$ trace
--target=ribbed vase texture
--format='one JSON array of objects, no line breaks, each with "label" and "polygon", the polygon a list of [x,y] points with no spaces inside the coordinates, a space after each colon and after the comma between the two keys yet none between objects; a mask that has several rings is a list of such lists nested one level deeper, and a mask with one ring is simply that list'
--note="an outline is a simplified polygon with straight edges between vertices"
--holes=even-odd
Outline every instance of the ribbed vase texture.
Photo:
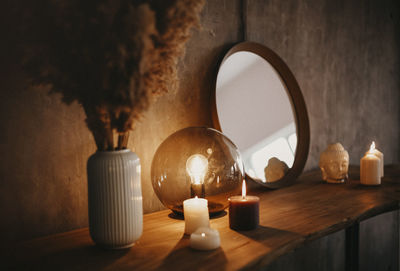
[{"label": "ribbed vase texture", "polygon": [[101,246],[114,249],[130,247],[140,238],[143,228],[143,215],[141,185],[140,174],[140,161],[137,155],[129,150],[113,151],[97,152],[90,157],[87,164],[88,184],[89,222],[90,235],[95,243]]}]

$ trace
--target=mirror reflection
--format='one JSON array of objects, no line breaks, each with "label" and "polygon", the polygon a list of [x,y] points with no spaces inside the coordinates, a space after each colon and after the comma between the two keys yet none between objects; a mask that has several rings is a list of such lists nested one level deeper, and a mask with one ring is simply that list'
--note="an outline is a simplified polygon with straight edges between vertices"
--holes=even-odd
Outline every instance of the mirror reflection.
[{"label": "mirror reflection", "polygon": [[238,147],[242,155],[246,173],[254,179],[258,179],[264,182],[275,182],[282,178],[293,164],[297,145],[296,123],[290,100],[286,90],[286,86],[273,66],[259,55],[245,51],[240,51],[229,56],[222,64],[218,73],[216,85],[216,104],[218,117],[221,129]]}]

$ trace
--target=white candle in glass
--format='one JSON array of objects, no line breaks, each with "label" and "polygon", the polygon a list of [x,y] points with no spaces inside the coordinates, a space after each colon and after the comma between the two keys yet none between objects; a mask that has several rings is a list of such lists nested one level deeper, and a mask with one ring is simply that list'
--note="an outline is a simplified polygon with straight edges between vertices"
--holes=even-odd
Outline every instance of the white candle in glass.
[{"label": "white candle in glass", "polygon": [[185,200],[183,203],[184,212],[185,226],[185,234],[191,234],[197,229],[201,227],[209,227],[209,218],[208,205],[207,207],[208,202],[206,199],[200,198],[195,197],[195,198]]},{"label": "white candle in glass", "polygon": [[200,250],[213,250],[219,247],[220,247],[220,238],[219,233],[217,230],[209,228],[210,227],[201,227],[191,234],[190,241],[190,245],[193,249]]},{"label": "white candle in glass", "polygon": [[375,142],[373,141],[370,147],[370,148],[366,154],[369,153],[376,155],[380,160],[380,174],[382,178],[384,175],[384,157],[383,153],[379,151],[379,150],[375,148]]},{"label": "white candle in glass", "polygon": [[371,143],[370,152],[369,150],[361,160],[360,163],[360,180],[361,184],[368,185],[380,185],[381,181],[381,159],[377,156],[371,152],[374,146]]}]

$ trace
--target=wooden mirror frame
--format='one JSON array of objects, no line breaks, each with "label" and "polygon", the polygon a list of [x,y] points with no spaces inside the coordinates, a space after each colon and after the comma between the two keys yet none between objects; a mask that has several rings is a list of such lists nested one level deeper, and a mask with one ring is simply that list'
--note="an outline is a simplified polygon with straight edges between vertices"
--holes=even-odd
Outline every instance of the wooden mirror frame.
[{"label": "wooden mirror frame", "polygon": [[264,186],[272,189],[276,189],[290,184],[295,181],[297,177],[301,174],[307,160],[309,150],[310,140],[309,120],[304,99],[299,86],[294,76],[287,65],[285,63],[277,54],[270,49],[260,44],[252,42],[242,42],[232,47],[226,54],[219,65],[217,74],[215,78],[215,86],[211,101],[212,117],[214,128],[222,132],[218,116],[216,101],[216,85],[218,74],[222,65],[226,59],[235,53],[242,51],[250,52],[258,55],[263,58],[277,71],[281,78],[281,80],[286,86],[285,88],[291,104],[293,111],[296,124],[297,143],[294,162],[292,166],[283,178],[274,182],[266,182],[250,177],[246,172],[245,177],[247,181],[251,180]]}]

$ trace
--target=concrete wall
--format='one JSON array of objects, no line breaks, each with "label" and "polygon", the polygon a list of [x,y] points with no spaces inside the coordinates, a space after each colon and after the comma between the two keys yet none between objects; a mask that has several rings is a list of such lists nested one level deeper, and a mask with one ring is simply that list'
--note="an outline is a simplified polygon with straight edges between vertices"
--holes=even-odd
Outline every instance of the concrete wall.
[{"label": "concrete wall", "polygon": [[373,139],[378,144],[377,148],[385,152],[385,163],[398,162],[400,153],[399,129],[400,117],[399,105],[400,97],[400,49],[399,2],[392,0],[375,1],[371,0],[340,0],[336,1],[322,0],[287,1],[273,0],[247,0],[247,39],[264,44],[279,54],[288,65],[297,79],[305,99],[310,121],[311,138],[310,151],[306,169],[317,167],[320,154],[329,143],[340,142],[349,152],[351,164],[359,164],[359,160],[368,148]]},{"label": "concrete wall", "polygon": [[[248,0],[245,6],[247,39],[261,43],[275,50],[287,63],[297,78],[304,94],[311,122],[311,148],[307,168],[316,168],[320,151],[330,142],[341,141],[349,151],[352,163],[356,163],[372,138],[376,140],[379,148],[385,153],[386,162],[399,162],[399,43],[398,5],[396,1],[328,1],[277,1]],[[86,160],[96,149],[91,135],[85,126],[83,110],[76,104],[68,106],[61,103],[59,95],[48,96],[45,89],[28,87],[25,76],[20,66],[21,60],[20,42],[24,37],[18,36],[18,27],[22,20],[18,13],[18,7],[24,1],[7,1],[0,10],[1,55],[0,82],[0,152],[3,156],[0,165],[0,236],[3,242],[30,238],[87,226],[87,205]],[[224,0],[208,0],[202,14],[202,30],[195,32],[188,44],[185,58],[181,62],[179,72],[181,80],[180,88],[159,99],[145,115],[130,139],[129,146],[137,152],[142,162],[142,180],[144,207],[145,213],[163,208],[152,190],[150,180],[150,166],[153,155],[159,144],[174,131],[191,125],[211,125],[210,102],[218,61],[229,47],[243,39],[241,19],[242,1]]]}]

